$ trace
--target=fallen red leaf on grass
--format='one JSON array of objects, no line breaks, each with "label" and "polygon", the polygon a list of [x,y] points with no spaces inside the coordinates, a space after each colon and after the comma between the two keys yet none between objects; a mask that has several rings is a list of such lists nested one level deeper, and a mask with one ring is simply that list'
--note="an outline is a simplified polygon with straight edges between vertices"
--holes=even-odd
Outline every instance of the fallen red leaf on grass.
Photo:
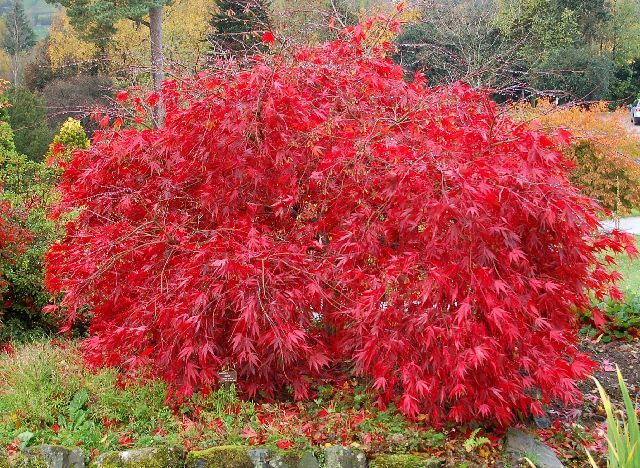
[{"label": "fallen red leaf on grass", "polygon": [[245,427],[241,433],[240,432],[240,437],[244,438],[249,439],[257,437],[257,433],[249,426],[245,426]]},{"label": "fallen red leaf on grass", "polygon": [[280,441],[276,443],[276,445],[277,447],[284,450],[287,450],[295,446],[295,444],[289,441]]},{"label": "fallen red leaf on grass", "polygon": [[134,441],[132,437],[130,437],[130,435],[126,433],[124,433],[119,437],[118,441],[121,446],[126,447],[130,447],[132,446]]}]

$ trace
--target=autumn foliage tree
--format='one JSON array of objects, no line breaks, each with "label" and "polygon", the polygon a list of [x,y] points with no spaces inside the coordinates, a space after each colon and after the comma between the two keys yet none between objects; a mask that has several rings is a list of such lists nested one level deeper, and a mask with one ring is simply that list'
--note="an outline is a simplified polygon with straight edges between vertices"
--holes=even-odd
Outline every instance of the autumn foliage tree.
[{"label": "autumn foliage tree", "polygon": [[543,128],[552,129],[563,128],[569,130],[573,136],[572,144],[565,148],[565,155],[574,165],[571,171],[570,179],[587,195],[597,200],[606,208],[621,215],[626,214],[640,206],[640,165],[637,161],[640,157],[640,140],[628,131],[624,124],[629,112],[622,108],[610,113],[606,103],[596,103],[587,108],[583,106],[558,106],[547,100],[540,100],[535,107],[528,104],[519,104],[514,109],[515,114],[528,119],[534,119]]},{"label": "autumn foliage tree", "polygon": [[[244,394],[273,396],[292,388],[296,398],[308,397],[315,379],[357,374],[368,379],[381,404],[396,402],[406,415],[428,414],[431,421],[485,419],[508,423],[519,413],[539,413],[541,402],[531,397],[539,387],[543,400],[575,401],[578,397],[575,381],[588,375],[593,363],[577,350],[574,310],[589,303],[588,293],[610,294],[616,273],[609,273],[596,254],[606,248],[634,251],[622,233],[603,238],[598,231],[597,204],[572,186],[558,145],[568,138],[564,131],[552,137],[511,119],[484,94],[461,85],[430,90],[419,76],[409,83],[387,56],[390,45],[365,46],[369,23],[352,28],[341,40],[297,50],[291,57],[257,57],[252,67],[242,71],[218,71],[193,78],[165,82],[166,127],[157,130],[124,125],[120,119],[96,135],[90,149],[74,153],[61,182],[62,201],[56,212],[81,211],[66,227],[66,237],[48,253],[47,283],[52,292],[64,294],[58,305],[68,325],[81,318],[90,319],[90,336],[83,344],[89,364],[116,365],[132,373],[151,369],[185,394],[217,383],[219,370],[235,368]],[[120,94],[135,110],[143,107],[139,99]]]}]

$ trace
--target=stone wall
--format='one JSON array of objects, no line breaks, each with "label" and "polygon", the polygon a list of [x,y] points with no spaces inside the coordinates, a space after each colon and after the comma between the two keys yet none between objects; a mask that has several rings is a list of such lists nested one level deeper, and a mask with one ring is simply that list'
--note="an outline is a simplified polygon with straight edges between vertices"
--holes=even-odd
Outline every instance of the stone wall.
[{"label": "stone wall", "polygon": [[397,455],[384,455],[369,461],[361,451],[337,445],[324,448],[321,452],[292,450],[272,450],[267,448],[236,446],[219,446],[200,451],[184,452],[181,447],[169,446],[162,446],[100,454],[95,460],[89,462],[83,449],[49,445],[26,448],[18,457],[11,460],[0,457],[0,468],[196,468],[377,468],[431,468],[443,466],[442,460],[403,454]]}]

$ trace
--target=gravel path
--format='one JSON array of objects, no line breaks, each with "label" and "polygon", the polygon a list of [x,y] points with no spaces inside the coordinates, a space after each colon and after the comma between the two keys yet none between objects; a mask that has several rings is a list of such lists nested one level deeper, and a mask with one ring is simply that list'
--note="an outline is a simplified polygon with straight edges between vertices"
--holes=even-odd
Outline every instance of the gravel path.
[{"label": "gravel path", "polygon": [[[606,220],[602,223],[604,228],[608,231],[618,226],[622,230],[634,235],[640,235],[640,217],[630,217],[618,220],[619,225],[616,225],[616,220]],[[630,116],[624,120],[625,126],[630,133],[634,133],[640,136],[640,126],[633,125]]]},{"label": "gravel path", "polygon": [[640,135],[640,125],[637,126],[632,123],[630,116],[630,112],[625,120],[625,125],[627,129],[628,129],[630,133],[635,133],[639,135]]},{"label": "gravel path", "polygon": [[640,217],[630,217],[618,220],[619,225],[616,226],[616,220],[606,220],[602,222],[604,228],[608,231],[618,227],[622,230],[634,235],[640,235]]}]

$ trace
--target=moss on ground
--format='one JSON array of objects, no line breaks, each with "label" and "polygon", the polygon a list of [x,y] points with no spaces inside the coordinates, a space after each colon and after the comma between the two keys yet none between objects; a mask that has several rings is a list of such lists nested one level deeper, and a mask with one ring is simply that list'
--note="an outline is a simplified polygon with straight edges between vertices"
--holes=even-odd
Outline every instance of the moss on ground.
[{"label": "moss on ground", "polygon": [[180,447],[169,447],[167,446],[136,450],[132,450],[121,452],[112,452],[101,455],[90,465],[95,468],[181,468],[184,464],[184,453]]},{"label": "moss on ground", "polygon": [[272,456],[269,462],[269,466],[275,468],[291,468],[295,467],[302,468],[319,468],[320,465],[316,456],[310,449],[295,449],[286,450],[278,449],[271,450]]},{"label": "moss on ground", "polygon": [[[15,468],[47,468],[47,463],[40,459],[35,459],[31,457],[27,457],[21,454],[19,457],[9,464],[5,465],[8,467]],[[0,464],[0,467],[6,466]]]},{"label": "moss on ground", "polygon": [[295,449],[285,450],[278,449],[274,451],[274,458],[278,457],[277,458],[285,463],[293,463],[298,461],[304,456],[305,452],[304,450]]},{"label": "moss on ground", "polygon": [[376,458],[369,463],[369,468],[405,468],[432,467],[441,466],[441,461],[433,458],[426,459],[415,455],[405,454],[390,454],[388,455],[382,455]]}]

